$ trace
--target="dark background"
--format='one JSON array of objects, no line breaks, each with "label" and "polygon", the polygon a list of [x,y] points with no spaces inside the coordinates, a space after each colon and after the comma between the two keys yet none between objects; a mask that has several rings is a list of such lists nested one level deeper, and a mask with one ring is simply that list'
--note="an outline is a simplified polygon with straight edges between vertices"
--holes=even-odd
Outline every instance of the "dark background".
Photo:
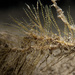
[{"label": "dark background", "polygon": [[[35,6],[37,1],[38,0],[0,0],[0,9],[7,9],[13,7],[15,7],[24,6],[25,4],[26,3],[30,5],[34,4]],[[63,5],[67,6],[65,5],[71,5],[75,4],[75,0],[57,0],[58,5],[61,6],[65,6]],[[47,3],[47,5],[51,4],[51,1],[49,0],[42,0],[40,1],[44,4],[42,5],[46,5]]]}]

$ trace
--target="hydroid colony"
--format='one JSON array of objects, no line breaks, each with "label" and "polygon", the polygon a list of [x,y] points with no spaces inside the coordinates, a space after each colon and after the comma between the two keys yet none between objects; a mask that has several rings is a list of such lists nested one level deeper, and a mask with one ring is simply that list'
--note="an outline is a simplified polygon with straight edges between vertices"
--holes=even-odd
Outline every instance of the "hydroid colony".
[{"label": "hydroid colony", "polygon": [[[62,10],[59,6],[57,6],[56,0],[52,0],[53,3],[54,4],[48,7],[46,4],[45,8],[39,0],[37,3],[37,10],[33,5],[33,10],[31,9],[29,5],[26,4],[28,8],[27,10],[24,9],[25,12],[29,19],[30,23],[30,24],[26,22],[25,18],[24,20],[23,18],[24,22],[18,21],[13,18],[13,19],[15,22],[16,23],[25,30],[25,33],[30,35],[31,34],[36,38],[40,37],[41,38],[45,38],[45,39],[53,36],[54,35],[58,35],[56,36],[60,37],[59,43],[60,42],[61,42],[65,44],[66,42],[66,44],[70,44],[71,45],[72,44],[73,46],[74,41],[75,37],[74,39],[75,26],[72,18],[70,14],[70,10],[68,13],[67,11],[68,17],[67,19],[66,16],[65,16],[63,11]],[[64,25],[64,33],[63,31],[64,39],[61,34],[61,30],[58,26],[56,22],[52,12],[51,9],[52,6],[54,6],[57,12],[57,17],[61,19],[63,21]],[[67,42],[64,38],[66,38],[66,36],[70,37],[66,39],[72,38],[69,40],[72,40]],[[53,27],[56,29],[56,33],[55,34],[52,30],[52,26]],[[43,23],[42,25],[41,18],[43,22]],[[43,15],[40,15],[40,11],[41,13]],[[41,11],[38,10],[41,9]],[[40,5],[40,9],[39,7]]]},{"label": "hydroid colony", "polygon": [[[2,54],[3,56],[1,57],[0,64],[3,62],[2,66],[1,64],[0,67],[0,74],[5,75],[9,74],[10,75],[42,75],[70,75],[74,70],[75,65],[71,63],[71,67],[70,67],[69,62],[74,62],[75,60],[74,55],[75,57],[75,35],[75,28],[74,23],[70,14],[70,12],[68,12],[68,17],[67,19],[65,15],[61,8],[57,5],[56,0],[50,0],[54,3],[53,4],[52,6],[44,6],[42,4],[39,0],[37,3],[37,7],[36,9],[33,5],[33,12],[29,5],[26,4],[28,8],[29,9],[24,9],[25,12],[29,19],[30,23],[30,24],[24,19],[23,18],[24,22],[19,21],[12,18],[18,26],[16,27],[20,28],[20,27],[25,31],[23,31],[26,35],[21,42],[21,44],[20,48],[11,48],[8,44],[8,42],[4,42],[2,41],[1,40],[2,44],[7,43],[7,44],[9,47],[9,48],[5,46],[4,45],[4,49],[0,50],[0,54]],[[51,8],[53,5],[55,8],[57,12],[57,17],[59,17],[64,23],[64,33],[63,31],[64,36],[61,35],[61,30],[58,26],[53,15]],[[71,68],[68,71],[67,68],[66,69],[68,63],[69,67]],[[54,27],[56,31],[56,34],[53,30]],[[3,59],[6,59],[4,62]],[[64,66],[62,65],[67,64]],[[40,10],[41,8],[41,11],[38,11]],[[3,53],[4,53],[5,53],[4,56]],[[42,23],[41,21],[42,19]],[[12,57],[11,55],[12,53]],[[62,66],[62,70],[61,68]],[[41,12],[41,15],[40,13]]]}]

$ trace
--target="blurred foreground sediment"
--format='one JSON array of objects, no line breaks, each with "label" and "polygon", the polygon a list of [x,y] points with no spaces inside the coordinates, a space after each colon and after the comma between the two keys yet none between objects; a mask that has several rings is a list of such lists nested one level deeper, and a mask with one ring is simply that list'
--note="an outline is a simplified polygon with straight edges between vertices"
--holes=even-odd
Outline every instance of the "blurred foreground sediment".
[{"label": "blurred foreground sediment", "polygon": [[36,38],[27,36],[25,37],[15,36],[15,35],[4,32],[1,32],[0,35],[0,74],[3,75],[75,75],[75,47],[73,46],[63,45],[57,42],[56,44],[56,42],[51,40],[52,39],[44,39],[38,38],[40,39]]}]

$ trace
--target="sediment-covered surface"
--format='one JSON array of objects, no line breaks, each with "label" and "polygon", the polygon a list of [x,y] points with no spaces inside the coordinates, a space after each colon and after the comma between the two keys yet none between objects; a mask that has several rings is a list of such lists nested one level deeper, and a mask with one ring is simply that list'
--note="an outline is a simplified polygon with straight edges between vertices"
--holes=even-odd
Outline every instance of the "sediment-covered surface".
[{"label": "sediment-covered surface", "polygon": [[0,75],[75,75],[75,46],[72,46],[60,43],[60,42],[55,41],[56,39],[59,40],[59,37],[53,39],[53,40],[49,38],[49,39],[38,38],[30,36],[25,36],[24,38],[20,36],[15,36],[15,35],[3,32],[1,32],[0,35]]}]

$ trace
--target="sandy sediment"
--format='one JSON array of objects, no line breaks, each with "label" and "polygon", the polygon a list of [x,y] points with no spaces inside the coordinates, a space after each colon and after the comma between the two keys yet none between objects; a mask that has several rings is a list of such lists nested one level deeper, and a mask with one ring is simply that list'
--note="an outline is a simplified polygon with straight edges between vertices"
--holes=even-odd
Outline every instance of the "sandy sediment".
[{"label": "sandy sediment", "polygon": [[3,75],[75,75],[75,48],[74,46],[67,46],[67,45],[65,46],[59,43],[54,43],[52,40],[48,39],[44,41],[44,40],[31,37],[28,36],[23,38],[23,37],[18,36],[4,32],[1,32],[0,35],[0,74]]}]

